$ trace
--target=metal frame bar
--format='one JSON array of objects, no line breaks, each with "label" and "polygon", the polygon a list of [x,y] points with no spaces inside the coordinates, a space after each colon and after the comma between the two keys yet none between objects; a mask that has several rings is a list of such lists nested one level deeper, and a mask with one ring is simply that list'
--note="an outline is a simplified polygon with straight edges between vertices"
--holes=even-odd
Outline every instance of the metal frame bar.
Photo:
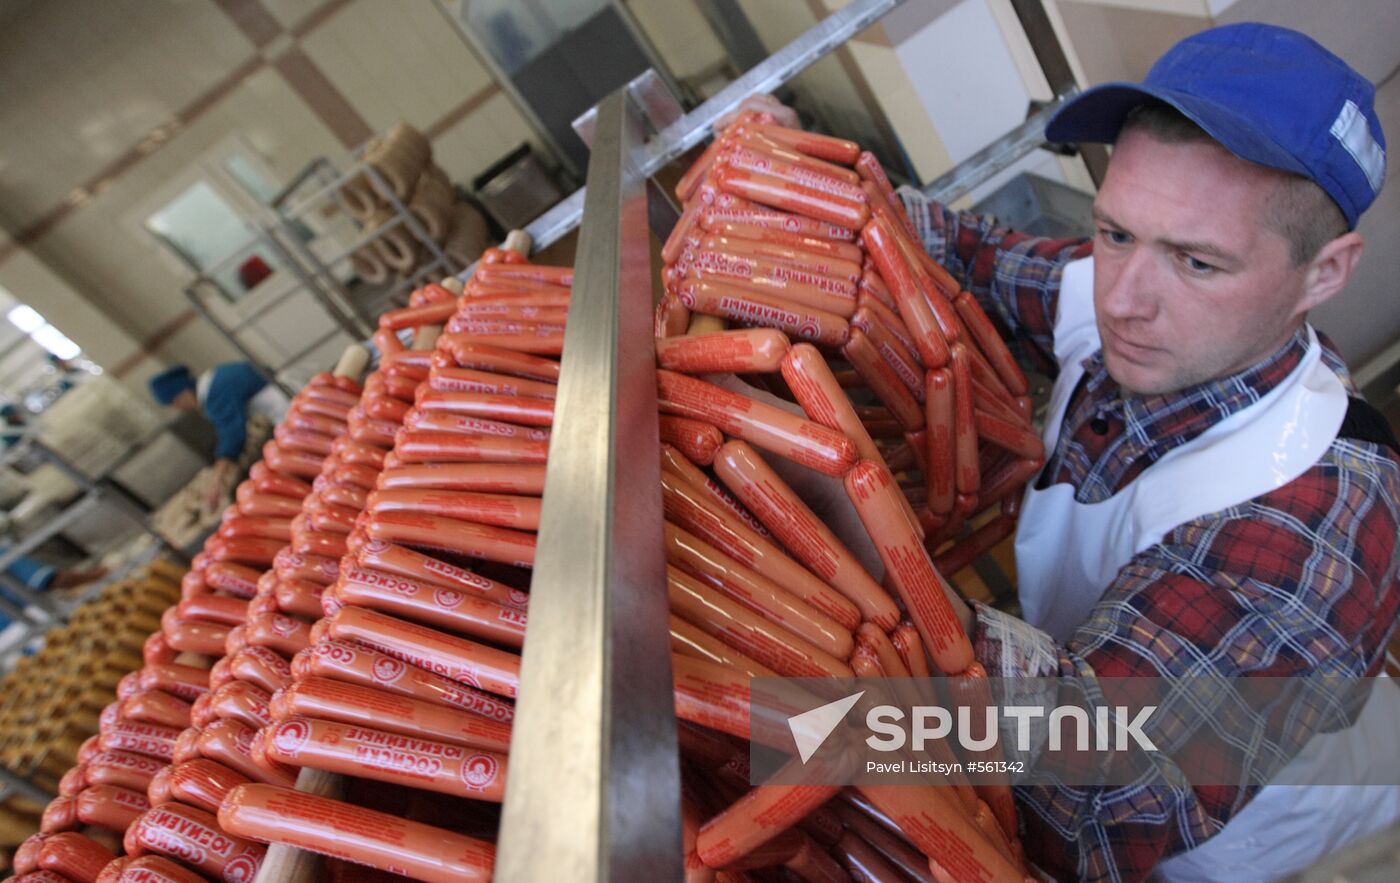
[{"label": "metal frame bar", "polygon": [[623,89],[600,104],[589,170],[589,187],[566,335],[531,593],[530,639],[525,645],[495,877],[515,881],[679,880],[681,876],[678,757],[673,707],[659,481],[659,447],[651,317],[650,262],[646,175],[635,160],[642,137],[642,124]]},{"label": "metal frame bar", "polygon": [[[756,92],[771,92],[872,24],[897,4],[900,0],[854,0],[850,4],[819,22],[759,65],[742,75],[690,113],[668,126],[643,148],[638,163],[643,175],[649,176],[709,136],[718,117],[737,108],[745,97]],[[586,188],[580,188],[527,226],[527,231],[538,249],[545,248],[576,228],[582,219]],[[469,274],[469,269],[460,275],[465,279]]]},{"label": "metal frame bar", "polygon": [[1049,120],[1060,107],[1079,90],[1072,89],[1054,100],[1008,133],[968,158],[923,188],[923,193],[930,198],[946,204],[959,198],[987,181],[1044,143],[1045,128]]}]

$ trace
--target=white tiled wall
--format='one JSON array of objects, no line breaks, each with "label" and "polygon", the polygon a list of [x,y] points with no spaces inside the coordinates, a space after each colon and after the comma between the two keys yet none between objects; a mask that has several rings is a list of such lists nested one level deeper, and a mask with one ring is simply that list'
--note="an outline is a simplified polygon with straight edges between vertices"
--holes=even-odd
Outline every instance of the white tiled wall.
[{"label": "white tiled wall", "polygon": [[401,119],[421,128],[429,125],[491,82],[489,75],[474,58],[455,29],[430,2],[386,3],[381,0],[355,0],[302,41],[306,52],[375,130],[383,130]]},{"label": "white tiled wall", "polygon": [[65,0],[61,2],[33,2],[19,5],[0,26],[0,132],[4,139],[0,157],[0,186],[8,216],[23,224],[65,197],[72,187],[95,174],[252,55],[252,46],[212,1],[151,3],[146,0]]},{"label": "white tiled wall", "polygon": [[[159,243],[138,227],[142,217],[179,191],[168,187],[231,133],[240,132],[281,181],[290,177],[316,156],[339,151],[338,144],[276,72],[267,67],[251,77],[207,114],[76,212],[69,215],[40,245],[53,267],[79,281],[90,299],[112,314],[127,317],[131,327],[151,331],[190,308],[181,290],[192,274],[175,268]],[[233,351],[220,338],[211,347],[163,348],[198,368],[232,357]]]},{"label": "white tiled wall", "polygon": [[692,3],[669,0],[627,0],[626,5],[672,72],[684,79],[726,58],[726,53],[702,15]]},{"label": "white tiled wall", "polygon": [[324,0],[262,0],[262,4],[284,28],[290,29],[301,23],[304,19],[323,5]]},{"label": "white tiled wall", "polygon": [[476,175],[522,143],[529,142],[538,150],[544,149],[524,119],[504,93],[497,93],[486,101],[473,113],[446,131],[435,140],[433,146],[435,160],[452,179],[468,186]]}]

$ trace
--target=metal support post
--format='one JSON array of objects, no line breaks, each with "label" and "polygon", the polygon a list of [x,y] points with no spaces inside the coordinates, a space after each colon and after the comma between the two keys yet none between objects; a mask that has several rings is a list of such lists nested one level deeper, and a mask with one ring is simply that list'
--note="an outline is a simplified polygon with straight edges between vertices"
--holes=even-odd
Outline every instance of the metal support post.
[{"label": "metal support post", "polygon": [[565,343],[531,594],[530,635],[525,647],[495,877],[513,881],[680,880],[681,876],[678,758],[673,706],[659,483],[659,460],[645,176],[635,160],[642,137],[640,122],[620,90],[600,105]]}]

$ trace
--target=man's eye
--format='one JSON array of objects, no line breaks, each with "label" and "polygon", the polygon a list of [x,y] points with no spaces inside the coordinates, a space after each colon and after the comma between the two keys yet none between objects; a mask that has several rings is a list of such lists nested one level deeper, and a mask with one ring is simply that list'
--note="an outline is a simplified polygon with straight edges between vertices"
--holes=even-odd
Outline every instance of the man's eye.
[{"label": "man's eye", "polygon": [[1183,258],[1185,264],[1190,271],[1194,273],[1203,274],[1208,273],[1216,269],[1213,265],[1204,262],[1199,260],[1190,255],[1184,255]]},{"label": "man's eye", "polygon": [[1123,231],[1105,228],[1101,228],[1099,232],[1102,237],[1111,244],[1118,245],[1124,245],[1131,242],[1131,236]]}]

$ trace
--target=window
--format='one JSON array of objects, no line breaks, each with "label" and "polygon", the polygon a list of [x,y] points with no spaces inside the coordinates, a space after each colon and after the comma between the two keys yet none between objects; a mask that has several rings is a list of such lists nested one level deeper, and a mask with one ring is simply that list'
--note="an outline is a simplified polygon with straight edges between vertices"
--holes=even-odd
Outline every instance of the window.
[{"label": "window", "polygon": [[221,292],[231,300],[236,300],[270,275],[280,264],[258,238],[235,206],[206,180],[199,180],[145,220],[145,226],[195,270],[206,274],[217,283]]},{"label": "window", "polygon": [[56,357],[62,359],[73,359],[81,353],[81,349],[77,344],[48,322],[44,317],[27,305],[19,304],[10,309],[6,316],[9,322],[26,334],[38,345]]}]

